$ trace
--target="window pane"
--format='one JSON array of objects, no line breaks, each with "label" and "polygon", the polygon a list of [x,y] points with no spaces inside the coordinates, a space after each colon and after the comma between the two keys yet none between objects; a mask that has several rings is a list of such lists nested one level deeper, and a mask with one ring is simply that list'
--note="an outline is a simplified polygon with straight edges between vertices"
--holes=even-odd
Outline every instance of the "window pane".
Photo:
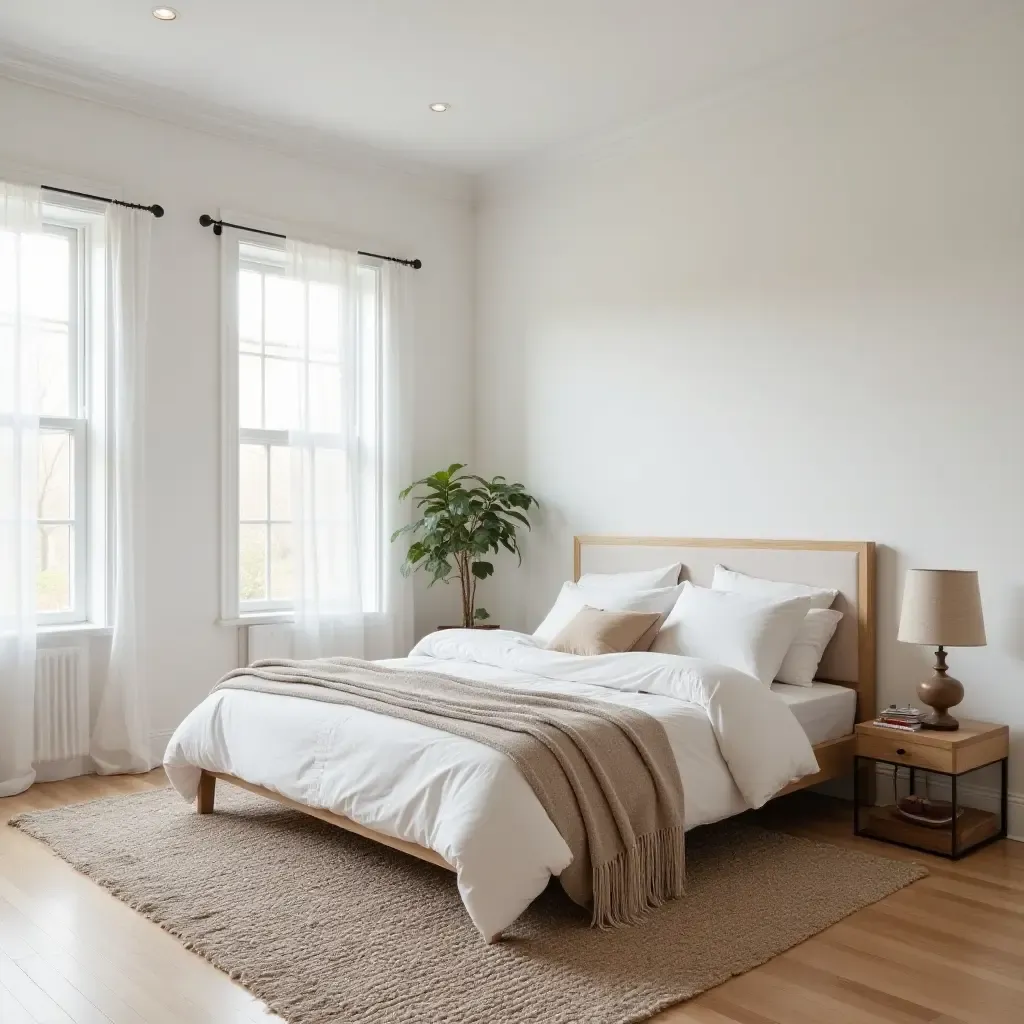
[{"label": "window pane", "polygon": [[344,452],[336,449],[318,449],[315,455],[315,514],[318,522],[335,522],[344,521],[350,518],[348,504],[345,499],[348,484]]},{"label": "window pane", "polygon": [[310,429],[315,432],[332,433],[340,433],[342,428],[341,389],[340,371],[337,366],[315,363],[310,365]]},{"label": "window pane", "polygon": [[262,428],[262,397],[261,360],[258,356],[240,355],[239,360],[239,422],[241,427]]},{"label": "window pane", "polygon": [[291,524],[275,524],[270,527],[271,535],[270,561],[271,567],[271,591],[270,595],[272,600],[291,600],[294,596],[294,564],[293,531]]},{"label": "window pane", "polygon": [[360,331],[363,339],[374,339],[372,347],[376,348],[378,301],[378,272],[375,268],[361,267],[359,271],[360,301]]},{"label": "window pane", "polygon": [[72,436],[66,432],[42,431],[39,436],[38,451],[38,495],[37,506],[39,519],[69,520],[73,518],[72,497]]},{"label": "window pane", "polygon": [[298,425],[298,394],[300,365],[297,361],[267,358],[266,363],[266,428],[273,430],[295,429]]},{"label": "window pane", "polygon": [[67,321],[69,313],[69,271],[70,249],[68,237],[61,235],[47,234],[25,235],[22,250],[23,288],[22,293],[27,315],[63,321]]},{"label": "window pane", "polygon": [[12,315],[16,306],[15,297],[15,283],[17,279],[15,274],[16,258],[16,236],[13,232],[0,230],[0,314]]},{"label": "window pane", "polygon": [[291,520],[291,460],[292,456],[291,449],[278,445],[270,447],[270,519],[287,522]]},{"label": "window pane", "polygon": [[379,411],[381,362],[380,339],[378,332],[377,299],[377,286],[379,279],[376,271],[363,267],[360,272],[360,282],[362,289],[358,370],[359,377],[358,392],[360,399],[358,412],[360,436],[364,443],[371,448],[376,448],[379,429]]},{"label": "window pane", "polygon": [[260,525],[241,525],[239,533],[239,597],[243,601],[265,600],[267,595],[266,580],[267,548],[267,527]]},{"label": "window pane", "polygon": [[67,525],[40,525],[38,529],[37,576],[37,609],[41,612],[57,612],[71,610],[72,527]]},{"label": "window pane", "polygon": [[[0,412],[8,412],[13,410],[15,390],[14,381],[14,339],[13,328],[0,325]],[[4,269],[0,260],[0,290],[2,290]],[[0,249],[2,249],[2,235],[0,235]]]},{"label": "window pane", "polygon": [[240,445],[239,467],[239,519],[244,520],[265,520],[267,516],[267,448],[261,445],[244,444]]},{"label": "window pane", "polygon": [[339,356],[339,311],[338,306],[339,290],[334,286],[314,282],[309,285],[308,300],[310,354],[313,358],[338,361]]},{"label": "window pane", "polygon": [[303,329],[302,288],[300,282],[287,279],[282,276],[270,274],[264,277],[266,314],[265,329],[265,339],[268,349],[273,346],[279,355],[296,354],[299,348]]},{"label": "window pane", "polygon": [[38,359],[38,411],[42,416],[68,416],[73,414],[70,408],[69,351],[69,340],[67,326],[44,329],[39,336]]},{"label": "window pane", "polygon": [[[242,270],[239,275],[238,311],[240,344],[244,347],[250,347],[253,342],[258,349],[262,334],[262,276],[254,271]],[[250,345],[246,346],[247,341]]]}]

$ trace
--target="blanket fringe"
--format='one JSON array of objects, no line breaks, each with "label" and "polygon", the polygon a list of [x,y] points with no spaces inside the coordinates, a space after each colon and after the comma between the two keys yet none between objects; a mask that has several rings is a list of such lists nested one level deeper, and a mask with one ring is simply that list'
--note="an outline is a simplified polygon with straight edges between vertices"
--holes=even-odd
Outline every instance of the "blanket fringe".
[{"label": "blanket fringe", "polygon": [[635,845],[619,854],[616,858],[593,868],[592,878],[593,894],[593,911],[591,924],[602,928],[637,924],[645,912],[683,894],[685,887],[684,827],[680,825],[640,836]]}]

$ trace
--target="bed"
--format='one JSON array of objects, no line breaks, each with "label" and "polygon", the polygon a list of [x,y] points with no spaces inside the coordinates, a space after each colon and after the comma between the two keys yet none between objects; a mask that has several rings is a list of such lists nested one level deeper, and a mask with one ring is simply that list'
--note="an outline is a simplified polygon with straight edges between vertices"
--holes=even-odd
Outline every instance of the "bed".
[{"label": "bed", "polygon": [[[409,656],[393,663],[490,683],[584,695],[636,706],[664,725],[685,787],[685,822],[688,829],[739,813],[778,795],[851,772],[854,722],[872,716],[874,706],[873,545],[864,543],[614,537],[576,537],[574,544],[575,579],[583,572],[620,572],[682,562],[684,578],[706,585],[717,562],[751,575],[837,589],[843,618],[821,664],[820,681],[810,688],[775,683],[770,690],[731,670],[668,655],[626,653],[584,658],[545,651],[528,637],[506,631],[449,631],[425,637]],[[203,814],[214,811],[217,780],[249,790],[456,873],[461,896],[472,921],[487,940],[495,939],[573,858],[516,768],[499,753],[460,737],[360,710],[253,692],[220,689],[195,709],[177,729],[166,750],[165,765],[171,784]]]}]

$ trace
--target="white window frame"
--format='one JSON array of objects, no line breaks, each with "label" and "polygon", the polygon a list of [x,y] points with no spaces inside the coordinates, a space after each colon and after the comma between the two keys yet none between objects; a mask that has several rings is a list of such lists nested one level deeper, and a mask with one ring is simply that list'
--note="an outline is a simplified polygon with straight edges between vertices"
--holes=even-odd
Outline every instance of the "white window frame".
[{"label": "white window frame", "polygon": [[[226,625],[289,621],[294,619],[294,601],[269,599],[270,578],[268,569],[268,599],[256,602],[241,602],[239,590],[239,459],[241,444],[288,447],[288,431],[240,427],[239,420],[239,341],[238,276],[246,263],[241,254],[241,246],[246,243],[280,254],[280,268],[284,274],[284,245],[259,233],[233,229],[221,238],[221,510],[221,622]],[[383,325],[382,294],[378,284],[376,317],[379,332]],[[383,586],[384,537],[379,553],[378,588]],[[271,478],[268,459],[267,523],[272,523],[269,490]],[[365,265],[380,271],[380,260],[365,257]],[[224,219],[247,220],[243,215],[231,216],[222,212]],[[329,447],[332,441],[325,436],[322,447]],[[377,359],[383,359],[382,347],[378,345]],[[267,264],[260,264],[259,271],[266,273]],[[377,502],[383,503],[383,495],[378,493]],[[381,469],[378,465],[377,478],[382,479]]]},{"label": "white window frame", "polygon": [[61,612],[43,611],[37,612],[37,629],[78,625],[107,626],[113,575],[106,556],[110,543],[107,510],[111,505],[109,463],[109,371],[106,348],[107,303],[103,206],[87,200],[43,204],[43,233],[64,235],[72,242],[69,266],[69,365],[72,369],[69,381],[69,411],[75,415],[61,417],[39,416],[39,432],[69,433],[73,445],[72,520],[40,520],[40,525],[73,525],[74,535],[70,609]]}]

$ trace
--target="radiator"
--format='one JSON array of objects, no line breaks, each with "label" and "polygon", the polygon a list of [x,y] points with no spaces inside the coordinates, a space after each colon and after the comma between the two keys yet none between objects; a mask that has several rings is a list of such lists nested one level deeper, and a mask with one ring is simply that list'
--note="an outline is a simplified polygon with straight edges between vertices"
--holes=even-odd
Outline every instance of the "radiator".
[{"label": "radiator", "polygon": [[256,660],[268,658],[289,658],[293,656],[292,639],[294,628],[291,623],[249,625],[245,630],[246,649],[240,652],[240,664],[244,666]]},{"label": "radiator", "polygon": [[78,647],[37,649],[35,700],[35,762],[58,761],[87,755],[89,750],[89,693],[84,651]]}]

